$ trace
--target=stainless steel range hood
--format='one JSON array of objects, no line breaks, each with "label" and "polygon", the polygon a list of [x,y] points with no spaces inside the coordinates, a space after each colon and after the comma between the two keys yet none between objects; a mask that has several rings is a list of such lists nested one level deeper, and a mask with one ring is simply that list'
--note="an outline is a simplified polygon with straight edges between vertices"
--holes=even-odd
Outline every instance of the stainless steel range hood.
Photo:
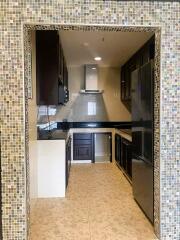
[{"label": "stainless steel range hood", "polygon": [[81,89],[80,92],[80,93],[87,94],[98,94],[103,93],[103,90],[98,89],[98,67],[97,65],[87,64],[89,65],[84,65],[84,85],[85,89]]}]

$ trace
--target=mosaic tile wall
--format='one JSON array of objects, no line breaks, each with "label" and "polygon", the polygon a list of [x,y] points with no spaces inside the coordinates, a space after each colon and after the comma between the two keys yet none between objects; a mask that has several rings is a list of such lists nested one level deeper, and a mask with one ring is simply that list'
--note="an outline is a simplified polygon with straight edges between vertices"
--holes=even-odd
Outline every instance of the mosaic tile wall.
[{"label": "mosaic tile wall", "polygon": [[[32,95],[30,86],[32,85],[31,80],[32,82],[31,75],[31,62],[32,64],[31,57],[31,36],[32,30],[58,30],[65,29],[68,31],[78,30],[83,31],[117,31],[142,32],[140,31],[147,32],[151,32],[155,33],[155,43],[156,47],[155,52],[155,106],[154,104],[155,136],[154,157],[155,167],[154,176],[155,174],[154,183],[154,187],[155,191],[154,198],[154,229],[158,237],[160,234],[160,208],[159,210],[160,202],[160,167],[159,162],[160,156],[159,158],[160,150],[159,141],[160,137],[159,132],[160,125],[159,123],[160,117],[159,119],[160,99],[160,48],[161,32],[159,27],[130,27],[124,26],[126,27],[100,26],[95,26],[97,25],[92,26],[78,25],[74,26],[70,25],[35,25],[37,24],[32,25],[24,24],[24,57],[25,67],[24,71],[26,96],[29,97]],[[29,174],[28,149],[26,152],[27,181],[29,184]],[[27,206],[30,206],[29,199],[29,189],[27,184]],[[27,216],[29,216],[29,208],[27,208]],[[26,125],[28,130],[28,123],[26,118]],[[27,147],[28,148],[28,141],[26,141]],[[26,103],[26,110],[28,107]],[[26,115],[28,114],[28,109]],[[26,220],[29,221],[29,218]]]},{"label": "mosaic tile wall", "polygon": [[[180,176],[179,171],[180,167],[179,138],[180,133],[178,125],[180,120],[180,89],[179,84],[180,70],[180,49],[179,45],[180,39],[180,2],[140,1],[111,1],[107,0],[103,1],[97,0],[56,0],[52,1],[40,0],[10,0],[0,2],[1,14],[0,38],[1,54],[0,75],[1,107],[2,153],[2,192],[3,214],[3,240],[27,240],[28,218],[28,214],[26,200],[26,165],[25,142],[25,117],[24,70],[23,37],[23,24],[65,24],[108,24],[126,26],[155,26],[161,28],[161,104],[160,112],[161,120],[161,129],[158,128],[159,120],[157,110],[155,119],[156,129],[155,133],[157,137],[160,130],[161,141],[159,146],[158,136],[156,139],[155,186],[156,197],[155,204],[156,230],[158,233],[159,213],[160,208],[160,239],[165,240],[180,240],[180,194],[179,190]],[[157,107],[159,103],[159,82],[156,81],[155,92],[156,90]],[[159,68],[156,68],[156,80],[158,80]],[[158,41],[160,32],[156,32],[156,41]],[[158,156],[158,151],[160,147],[160,156]],[[158,65],[159,59],[157,59],[156,67]],[[160,178],[161,184],[158,183]],[[27,80],[26,85],[27,90]]]}]

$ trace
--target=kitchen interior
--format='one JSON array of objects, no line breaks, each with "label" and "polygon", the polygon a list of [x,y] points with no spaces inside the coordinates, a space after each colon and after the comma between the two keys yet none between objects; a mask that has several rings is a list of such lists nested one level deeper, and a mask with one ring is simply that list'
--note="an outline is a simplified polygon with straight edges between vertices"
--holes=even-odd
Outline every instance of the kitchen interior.
[{"label": "kitchen interior", "polygon": [[[139,213],[150,229],[153,225],[153,143],[153,94],[155,39],[153,32],[95,31],[70,30],[37,30],[32,32],[32,95],[29,101],[29,150],[30,172],[30,189],[32,220],[37,217],[42,206],[38,205],[43,203],[43,207],[47,210],[49,202],[53,199],[60,201],[71,199],[70,194],[74,185],[80,189],[82,183],[77,179],[82,173],[86,183],[86,175],[89,182],[93,182],[93,178],[99,174],[103,183],[107,181],[104,177],[112,178],[107,173],[113,174],[115,170],[117,184],[121,187],[121,180],[125,184],[132,199],[133,209]],[[154,236],[152,231],[146,229],[149,235]],[[35,229],[36,221],[34,221],[32,229]],[[102,239],[116,239],[111,237]],[[88,175],[91,170],[92,176]],[[55,203],[52,204],[56,210]],[[71,237],[70,239],[81,239]],[[96,193],[102,195],[100,191]],[[47,236],[47,231],[43,231]],[[142,239],[138,237],[133,239]]]}]

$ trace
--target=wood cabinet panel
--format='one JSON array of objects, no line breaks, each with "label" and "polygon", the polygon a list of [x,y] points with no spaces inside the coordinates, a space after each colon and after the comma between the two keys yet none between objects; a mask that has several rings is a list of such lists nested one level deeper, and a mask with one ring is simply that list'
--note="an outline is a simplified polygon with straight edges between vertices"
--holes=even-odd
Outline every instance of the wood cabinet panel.
[{"label": "wood cabinet panel", "polygon": [[59,36],[58,31],[48,30],[37,30],[36,33],[36,75],[37,103],[39,105],[54,105],[63,104],[69,100],[68,87],[68,71],[66,63],[64,56],[62,47]]},{"label": "wood cabinet panel", "polygon": [[71,137],[69,137],[69,138],[66,145],[66,187],[67,187],[69,179],[71,164]]},{"label": "wood cabinet panel", "polygon": [[90,133],[74,133],[73,135],[73,139],[84,140],[82,139],[86,139],[89,140],[87,139],[91,140],[92,138],[92,134]]},{"label": "wood cabinet panel", "polygon": [[58,49],[59,51],[58,44],[58,35],[56,31],[42,31],[38,30],[40,31],[36,31],[36,71],[37,93],[37,104],[40,105],[57,105],[58,103]]},{"label": "wood cabinet panel", "polygon": [[74,160],[92,160],[92,145],[74,145]]},{"label": "wood cabinet panel", "polygon": [[154,35],[149,41],[124,64],[121,68],[121,101],[126,102],[131,102],[131,74],[135,69],[139,68],[143,65],[148,62],[152,59],[154,59],[155,51],[155,44]]},{"label": "wood cabinet panel", "polygon": [[94,153],[93,148],[94,150],[93,141],[93,134],[89,133],[74,133],[73,136],[73,159],[76,160],[93,160],[94,158]]},{"label": "wood cabinet panel", "polygon": [[118,164],[121,165],[121,136],[119,134],[115,134],[115,159]]},{"label": "wood cabinet panel", "polygon": [[115,159],[117,163],[123,170],[130,179],[132,178],[132,143],[127,140],[123,138],[118,134],[115,134]]},{"label": "wood cabinet panel", "polygon": [[131,142],[130,142],[127,140],[123,138],[122,137],[121,146],[121,166],[130,179],[132,178],[132,146]]}]

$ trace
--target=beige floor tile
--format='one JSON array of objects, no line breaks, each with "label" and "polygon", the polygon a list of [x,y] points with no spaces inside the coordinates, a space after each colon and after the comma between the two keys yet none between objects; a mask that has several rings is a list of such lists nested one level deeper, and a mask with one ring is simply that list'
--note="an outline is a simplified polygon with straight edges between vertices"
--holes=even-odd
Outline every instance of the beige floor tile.
[{"label": "beige floor tile", "polygon": [[55,199],[38,199],[31,210],[31,240],[113,240],[154,240],[156,238],[153,232],[153,228],[132,197],[132,189],[129,183],[117,167],[112,164],[107,163],[105,164],[77,164],[72,166],[69,183],[65,199],[53,198]]}]

